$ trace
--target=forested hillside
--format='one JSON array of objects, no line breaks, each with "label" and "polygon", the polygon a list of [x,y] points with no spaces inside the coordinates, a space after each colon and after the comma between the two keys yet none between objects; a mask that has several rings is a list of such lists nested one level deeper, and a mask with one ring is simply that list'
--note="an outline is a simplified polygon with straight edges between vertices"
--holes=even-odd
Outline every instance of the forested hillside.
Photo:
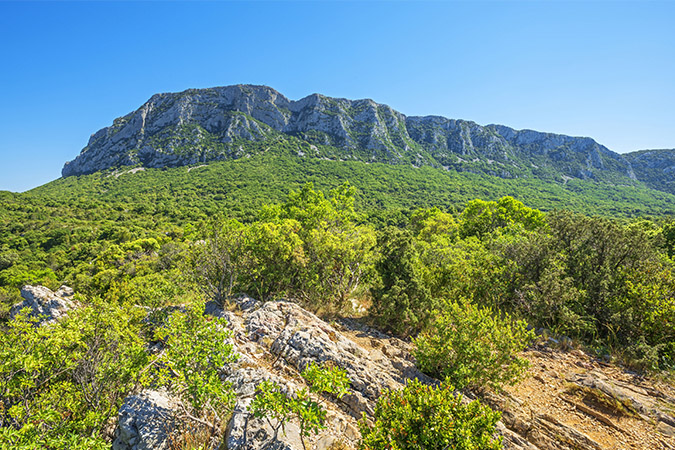
[{"label": "forested hillside", "polygon": [[533,178],[506,179],[487,175],[423,167],[354,161],[336,161],[298,157],[296,153],[303,145],[296,141],[284,141],[256,157],[176,168],[151,169],[142,167],[113,169],[86,176],[61,178],[31,191],[29,196],[63,202],[88,200],[110,204],[115,202],[144,203],[145,207],[169,217],[188,213],[191,218],[224,210],[238,217],[251,217],[252,212],[264,204],[282,201],[291,190],[296,190],[308,182],[313,182],[317,188],[326,191],[346,181],[358,188],[357,205],[364,213],[375,214],[394,209],[410,209],[435,206],[446,209],[455,209],[461,204],[475,198],[495,200],[508,194],[531,206],[542,210],[567,209],[583,213],[614,217],[661,216],[675,212],[675,196],[646,188],[642,185],[609,184],[585,180],[569,180],[565,182],[548,182]]},{"label": "forested hillside", "polygon": [[[3,325],[0,374],[0,443],[13,448],[106,448],[112,439],[109,428],[126,396],[143,388],[163,386],[183,404],[185,427],[207,426],[209,443],[225,437],[234,394],[220,381],[218,367],[234,363],[233,348],[215,346],[225,335],[202,315],[205,300],[228,306],[234,294],[244,292],[261,301],[285,298],[330,319],[358,313],[362,322],[411,341],[419,370],[446,383],[446,391],[410,382],[406,390],[389,392],[389,402],[378,403],[375,422],[362,422],[360,448],[386,448],[393,404],[428,398],[453,411],[433,419],[443,421],[460,414],[480,448],[499,448],[501,442],[492,438],[497,415],[478,403],[461,413],[453,389],[478,393],[512,384],[522,378],[528,363],[516,354],[533,342],[535,332],[574,339],[589,352],[646,373],[670,371],[675,357],[675,277],[673,263],[675,225],[668,216],[672,197],[639,187],[616,187],[579,180],[557,185],[421,168],[354,162],[337,162],[270,154],[240,160],[169,169],[120,169],[58,180],[24,194],[3,193],[0,197],[0,315]],[[65,283],[77,291],[75,311],[54,325],[35,327],[11,305],[20,302],[19,287],[40,284],[55,290]],[[250,413],[262,417],[309,417],[320,430],[322,413],[307,410],[301,393],[282,399],[278,384],[261,384]],[[299,366],[313,393],[351,393],[346,375],[327,366]],[[442,426],[430,442],[455,442]],[[578,212],[555,210],[564,201]],[[416,426],[404,424],[406,433],[416,433]],[[157,344],[165,350],[153,357]],[[588,217],[587,210],[604,216]],[[506,195],[512,188],[518,199]]]}]

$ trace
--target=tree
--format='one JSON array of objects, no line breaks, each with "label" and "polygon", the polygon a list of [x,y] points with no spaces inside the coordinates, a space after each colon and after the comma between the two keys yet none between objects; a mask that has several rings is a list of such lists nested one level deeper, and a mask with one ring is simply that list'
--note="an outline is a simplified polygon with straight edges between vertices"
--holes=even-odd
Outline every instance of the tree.
[{"label": "tree", "polygon": [[239,278],[244,264],[247,241],[246,227],[237,221],[231,219],[222,221],[212,221],[205,229],[205,238],[193,244],[187,260],[188,268],[193,280],[200,291],[208,298],[222,304],[230,296]]},{"label": "tree", "polygon": [[460,226],[460,233],[462,237],[475,236],[482,238],[496,229],[517,225],[521,226],[527,230],[532,230],[546,226],[545,214],[538,210],[527,207],[521,202],[507,195],[496,202],[478,200],[469,201],[461,215]]},{"label": "tree", "polygon": [[378,234],[378,246],[380,250],[380,255],[375,267],[380,278],[379,284],[371,288],[373,299],[372,310],[378,321],[382,326],[402,335],[410,335],[415,334],[424,328],[431,318],[434,307],[434,301],[423,278],[423,269],[418,248],[411,233],[405,230],[390,227]]}]

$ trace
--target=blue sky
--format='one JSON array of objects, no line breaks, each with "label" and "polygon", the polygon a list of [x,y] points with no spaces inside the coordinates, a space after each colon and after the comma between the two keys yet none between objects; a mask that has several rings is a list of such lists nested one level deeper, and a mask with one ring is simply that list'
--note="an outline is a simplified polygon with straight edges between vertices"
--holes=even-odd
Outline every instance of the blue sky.
[{"label": "blue sky", "polygon": [[64,162],[73,159],[87,143],[89,135],[143,104],[153,93],[243,83],[269,85],[294,100],[316,92],[346,98],[371,98],[409,115],[437,115],[580,136],[590,136],[618,153],[647,148],[675,148],[675,2],[617,2],[509,1],[487,2],[384,2],[140,2],[0,2],[0,190],[23,191],[58,178]]}]

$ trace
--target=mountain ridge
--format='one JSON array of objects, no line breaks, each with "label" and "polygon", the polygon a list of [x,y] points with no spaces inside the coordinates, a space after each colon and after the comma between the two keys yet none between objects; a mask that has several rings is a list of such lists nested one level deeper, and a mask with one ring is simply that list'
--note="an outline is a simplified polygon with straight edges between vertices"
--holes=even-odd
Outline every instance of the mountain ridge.
[{"label": "mountain ridge", "polygon": [[177,93],[155,94],[137,110],[114,120],[112,125],[95,132],[79,156],[65,164],[62,173],[64,177],[91,173],[118,166],[139,165],[146,167],[174,167],[196,163],[253,156],[250,143],[265,143],[267,149],[275,149],[280,142],[295,148],[296,156],[424,166],[486,174],[503,178],[533,177],[564,182],[573,178],[630,184],[637,179],[629,160],[588,137],[574,137],[531,130],[517,130],[501,125],[480,125],[471,121],[434,116],[407,116],[388,106],[369,99],[353,100],[312,94],[298,100],[290,100],[271,87],[256,85],[234,85],[203,89],[190,89]]},{"label": "mountain ridge", "polygon": [[675,153],[675,149],[650,149],[646,150],[641,150],[624,154],[624,156],[630,163],[639,179],[646,185],[653,189],[673,193],[675,192]]}]

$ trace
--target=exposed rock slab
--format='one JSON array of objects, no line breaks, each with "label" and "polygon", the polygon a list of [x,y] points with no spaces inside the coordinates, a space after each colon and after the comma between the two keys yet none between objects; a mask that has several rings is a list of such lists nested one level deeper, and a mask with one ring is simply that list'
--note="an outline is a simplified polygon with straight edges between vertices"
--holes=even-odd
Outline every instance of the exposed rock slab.
[{"label": "exposed rock slab", "polygon": [[25,300],[13,306],[10,311],[10,318],[15,317],[19,312],[25,308],[30,308],[31,312],[30,315],[38,318],[38,323],[43,324],[50,323],[65,316],[68,311],[76,307],[76,303],[72,298],[74,294],[73,289],[67,286],[61,286],[55,293],[46,287],[38,285],[36,286],[26,285],[21,290],[21,295]]},{"label": "exposed rock slab", "polygon": [[175,414],[176,408],[175,404],[167,394],[159,391],[145,390],[139,394],[128,397],[120,409],[118,415],[118,426],[112,446],[113,450],[165,450],[169,448],[170,436],[175,427]]},{"label": "exposed rock slab", "polygon": [[523,353],[533,364],[527,375],[521,382],[501,393],[486,394],[483,398],[490,406],[502,412],[503,427],[501,431],[507,449],[576,450],[675,448],[675,439],[672,413],[675,409],[675,389],[597,360],[580,350],[564,350],[546,345],[539,345]]},{"label": "exposed rock slab", "polygon": [[294,303],[280,301],[266,303],[249,315],[246,321],[250,339],[262,345],[272,353],[301,372],[311,362],[329,362],[346,370],[352,382],[352,392],[344,397],[344,401],[359,417],[362,412],[371,413],[375,401],[383,389],[396,389],[402,387],[408,379],[417,378],[430,383],[434,382],[418,370],[409,354],[403,354],[386,356],[378,349],[365,349],[346,337],[335,328]]}]

